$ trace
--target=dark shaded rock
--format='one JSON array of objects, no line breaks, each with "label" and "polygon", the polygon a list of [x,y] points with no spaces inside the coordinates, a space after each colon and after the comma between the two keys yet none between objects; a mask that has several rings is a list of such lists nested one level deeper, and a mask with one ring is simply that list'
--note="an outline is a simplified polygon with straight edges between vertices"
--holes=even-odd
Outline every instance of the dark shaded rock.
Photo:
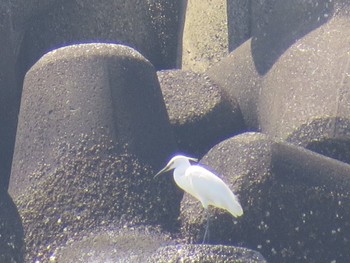
[{"label": "dark shaded rock", "polygon": [[246,0],[235,0],[233,1],[227,1],[227,15],[228,17],[227,21],[228,31],[229,51],[232,51],[238,47],[243,43],[249,39],[251,35],[251,24],[253,19],[251,13],[251,6],[258,3],[256,1]]},{"label": "dark shaded rock", "polygon": [[214,263],[221,262],[244,263],[264,263],[266,262],[260,253],[255,251],[244,248],[238,247],[234,247],[218,245],[210,246],[212,245],[177,245],[175,246],[168,246],[160,248],[158,250],[155,254],[151,256],[147,262],[205,262],[209,263],[210,262]]},{"label": "dark shaded rock", "polygon": [[165,246],[173,243],[170,239],[170,237],[156,229],[150,228],[142,228],[138,227],[131,229],[124,229],[118,230],[111,228],[113,229],[98,229],[92,233],[86,232],[88,233],[81,232],[79,237],[72,237],[73,240],[69,240],[67,246],[60,249],[51,257],[58,260],[56,262],[73,263],[81,263],[92,262],[99,263],[109,262],[118,263],[131,262],[135,263],[138,262],[143,263],[161,246]]},{"label": "dark shaded rock", "polygon": [[220,90],[206,75],[202,74],[194,73],[190,71],[174,70],[159,71],[158,76],[171,123],[175,133],[180,150],[195,156],[202,156],[214,145],[222,140],[242,131],[244,126],[240,110],[237,105],[236,101],[227,99]]},{"label": "dark shaded rock", "polygon": [[260,122],[262,131],[276,139],[293,143],[350,163],[350,155],[347,146],[350,140],[350,97],[349,93],[350,85],[350,26],[350,15],[345,12],[350,9],[349,6],[340,11],[325,24],[299,40],[286,51],[274,65],[263,81],[259,109]]},{"label": "dark shaded rock", "polygon": [[0,254],[0,262],[16,263],[20,263],[24,262],[24,235],[21,220],[16,207],[8,194],[1,186],[0,191]]},{"label": "dark shaded rock", "polygon": [[[8,9],[11,13],[11,17],[13,28],[19,30],[23,33],[26,29],[26,25],[31,18],[38,14],[45,13],[51,8],[55,5],[62,4],[65,0],[13,0],[8,2],[4,4]],[[21,40],[20,42],[16,44],[21,44]]]},{"label": "dark shaded rock", "polygon": [[320,140],[312,142],[307,144],[308,149],[329,157],[345,162],[350,163],[350,141],[349,141],[345,139],[323,139],[325,140]]},{"label": "dark shaded rock", "polygon": [[25,32],[26,27],[29,19],[37,14],[46,12],[53,4],[64,0],[12,0],[10,1],[1,1],[0,8],[0,44],[1,48],[0,57],[0,154],[3,158],[0,158],[0,185],[7,189],[8,187],[15,141],[15,137],[20,103],[24,71],[20,74],[18,71],[21,66],[18,58]]},{"label": "dark shaded rock", "polygon": [[181,38],[182,33],[181,33],[184,21],[181,19],[184,15],[185,10],[183,10],[183,0],[151,0],[153,1],[148,1],[149,5],[150,17],[152,19],[152,23],[155,29],[156,34],[159,41],[160,49],[157,51],[161,54],[157,57],[160,61],[158,67],[162,69],[170,68],[174,68],[178,65],[177,63],[179,46],[182,43],[178,40]]},{"label": "dark shaded rock", "polygon": [[22,37],[21,33],[14,25],[14,15],[10,5],[3,1],[0,5],[0,44],[1,48],[0,55],[0,157],[0,186],[7,190],[11,168],[11,164],[14,146],[18,112],[20,101],[20,83],[17,82],[15,69],[18,50],[20,46],[21,37]]},{"label": "dark shaded rock", "polygon": [[[346,164],[289,144],[272,141],[262,134],[247,133],[232,138],[217,145],[203,158],[202,162],[216,170],[239,196],[245,214],[237,220],[230,215],[214,208],[210,209],[211,213],[210,236],[208,241],[212,244],[226,244],[237,245],[258,250],[270,262],[346,262],[350,260],[348,233],[350,229],[349,219],[350,213],[349,201],[350,197],[350,166]],[[197,243],[202,241],[206,221],[199,202],[185,194],[181,207],[181,216],[183,224],[183,233],[188,241]]]},{"label": "dark shaded rock", "polygon": [[262,78],[256,70],[253,56],[252,58],[251,40],[248,40],[225,58],[209,69],[206,73],[212,81],[216,83],[233,104],[231,104],[232,109],[237,108],[237,102],[241,110],[245,124],[249,130],[259,130],[258,115],[258,105]]},{"label": "dark shaded rock", "polygon": [[[0,157],[0,187],[7,189],[11,170],[11,165],[15,141],[15,137],[20,100],[20,96],[22,81],[18,80],[16,71],[18,54],[23,36],[23,20],[32,10],[32,9],[39,0],[34,1],[30,0],[26,1],[20,0],[16,0],[12,1],[1,1],[0,8],[0,44],[1,48],[0,55]],[[19,10],[19,6],[25,6],[26,10]],[[52,0],[40,1],[48,3]]]},{"label": "dark shaded rock", "polygon": [[[175,67],[177,47],[178,15],[179,6],[178,1],[162,1],[158,0],[148,1],[141,1],[109,0],[102,2],[98,2],[90,0],[86,1],[75,0],[77,1],[62,1],[57,3],[48,10],[32,17],[28,24],[20,55],[21,63],[21,70],[23,74],[32,65],[44,54],[51,50],[72,44],[98,42],[117,43],[127,45],[138,50],[158,68],[170,68]],[[169,15],[165,19],[164,14]]]},{"label": "dark shaded rock", "polygon": [[155,185],[153,176],[162,164],[164,156],[169,156],[176,148],[156,74],[152,65],[137,52],[125,46],[109,44],[87,44],[62,48],[47,54],[32,67],[25,78],[13,166],[9,189],[20,211],[26,233],[26,242],[29,262],[42,259],[46,260],[56,248],[65,243],[68,238],[82,231],[92,230],[100,226],[115,225],[120,227],[138,224],[161,224],[167,228],[173,228],[178,215],[181,193],[171,180],[159,179]]}]

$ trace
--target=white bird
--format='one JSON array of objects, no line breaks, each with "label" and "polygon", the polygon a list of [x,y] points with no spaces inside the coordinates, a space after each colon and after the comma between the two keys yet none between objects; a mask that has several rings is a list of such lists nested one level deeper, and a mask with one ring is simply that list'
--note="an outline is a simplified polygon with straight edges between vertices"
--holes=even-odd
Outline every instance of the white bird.
[{"label": "white bird", "polygon": [[226,210],[235,217],[243,215],[243,210],[237,198],[225,183],[213,173],[201,166],[197,165],[191,165],[190,161],[198,161],[197,159],[180,155],[173,157],[165,167],[155,175],[155,177],[163,173],[174,169],[174,180],[179,187],[200,201],[207,214],[207,224],[204,236],[203,244],[205,240],[209,226],[209,219],[208,206],[211,205]]}]

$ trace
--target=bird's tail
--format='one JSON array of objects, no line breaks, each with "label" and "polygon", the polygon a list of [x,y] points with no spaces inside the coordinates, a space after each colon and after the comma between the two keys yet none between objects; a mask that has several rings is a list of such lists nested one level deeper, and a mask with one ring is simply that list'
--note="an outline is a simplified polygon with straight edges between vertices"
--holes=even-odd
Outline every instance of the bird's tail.
[{"label": "bird's tail", "polygon": [[236,202],[232,204],[232,208],[230,208],[229,212],[235,217],[239,217],[243,215],[243,210],[241,206],[238,202]]}]

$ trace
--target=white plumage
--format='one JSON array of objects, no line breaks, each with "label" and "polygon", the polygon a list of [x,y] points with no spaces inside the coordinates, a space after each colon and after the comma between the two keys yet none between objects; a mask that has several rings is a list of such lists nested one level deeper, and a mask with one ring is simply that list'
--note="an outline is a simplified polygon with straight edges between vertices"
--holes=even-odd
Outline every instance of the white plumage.
[{"label": "white plumage", "polygon": [[[190,161],[197,161],[197,159],[192,158],[180,155],[177,155],[171,159],[167,165],[160,171],[155,176],[168,171],[174,169],[174,179],[177,185],[186,192],[190,194],[201,202],[203,207],[207,210],[208,206],[211,205],[226,210],[235,217],[243,215],[243,210],[237,198],[225,183],[221,179],[211,172],[199,165],[191,165]],[[207,232],[207,228],[204,238],[204,240]]]}]

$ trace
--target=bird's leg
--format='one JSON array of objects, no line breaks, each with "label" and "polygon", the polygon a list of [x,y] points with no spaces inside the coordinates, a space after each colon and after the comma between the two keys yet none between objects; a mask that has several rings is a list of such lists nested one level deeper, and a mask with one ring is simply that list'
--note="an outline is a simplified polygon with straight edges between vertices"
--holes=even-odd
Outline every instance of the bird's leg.
[{"label": "bird's leg", "polygon": [[209,227],[210,217],[209,210],[210,209],[206,208],[205,211],[207,219],[205,231],[203,240],[202,244],[204,244],[207,237],[207,240],[209,240]]}]

